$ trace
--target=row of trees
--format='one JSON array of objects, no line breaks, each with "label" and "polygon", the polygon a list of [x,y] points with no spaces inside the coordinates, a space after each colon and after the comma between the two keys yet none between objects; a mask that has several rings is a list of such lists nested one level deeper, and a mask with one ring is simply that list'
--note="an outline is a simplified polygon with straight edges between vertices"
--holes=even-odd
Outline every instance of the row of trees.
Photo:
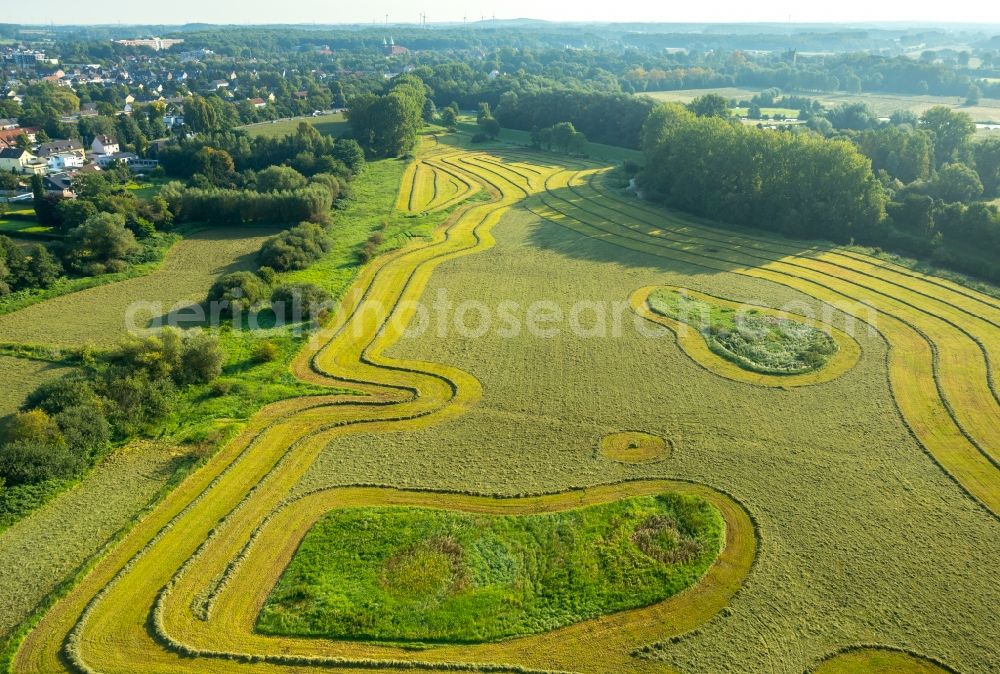
[{"label": "row of trees", "polygon": [[527,131],[551,127],[562,122],[568,122],[594,142],[636,148],[640,147],[640,133],[643,125],[655,103],[652,99],[621,94],[611,94],[580,90],[551,89],[519,95],[510,94],[502,96],[496,110],[496,117],[504,127]]},{"label": "row of trees", "polygon": [[175,219],[182,222],[207,222],[233,224],[257,222],[279,222],[300,221],[327,222],[333,202],[333,196],[329,187],[319,182],[313,182],[302,188],[267,192],[211,187],[186,187],[178,182],[170,182],[161,191],[161,195],[166,201]]},{"label": "row of trees", "polygon": [[[646,165],[639,176],[639,184],[650,197],[686,211],[725,222],[779,231],[790,236],[879,245],[935,259],[940,263],[992,280],[1000,279],[1000,213],[995,206],[979,200],[1000,184],[1000,143],[968,144],[968,125],[961,114],[943,108],[928,110],[916,124],[891,124],[834,139],[800,129],[786,132],[755,129],[709,111],[714,107],[705,103],[694,106],[664,105],[653,111],[642,132]],[[975,161],[976,169],[960,160]]]},{"label": "row of trees", "polygon": [[274,165],[287,164],[304,174],[329,173],[349,178],[363,169],[365,162],[364,152],[357,142],[351,139],[337,139],[321,134],[310,124],[301,121],[294,133],[278,138],[253,136],[241,130],[199,134],[193,137],[177,139],[161,149],[157,156],[166,172],[172,176],[188,178],[201,174],[218,187],[233,179],[235,173],[250,170],[258,171]]},{"label": "row of trees", "polygon": [[885,217],[885,195],[868,162],[850,142],[826,140],[812,134],[786,134],[756,129],[711,116],[700,117],[680,105],[663,105],[653,111],[643,128],[643,147],[647,165],[639,177],[641,187],[653,198],[688,212],[731,223],[780,231],[792,236],[825,238],[840,242],[863,237]]}]

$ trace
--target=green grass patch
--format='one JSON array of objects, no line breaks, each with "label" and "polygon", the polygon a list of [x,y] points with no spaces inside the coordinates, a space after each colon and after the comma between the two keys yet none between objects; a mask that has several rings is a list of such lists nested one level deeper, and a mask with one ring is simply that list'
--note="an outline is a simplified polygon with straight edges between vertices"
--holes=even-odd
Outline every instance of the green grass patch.
[{"label": "green grass patch", "polygon": [[660,289],[652,292],[649,298],[650,307],[656,312],[687,324],[700,332],[713,352],[735,363],[746,370],[767,374],[798,374],[815,370],[823,366],[836,351],[836,343],[830,335],[816,328],[794,320],[766,315],[751,307],[736,309],[694,299],[674,290]]},{"label": "green grass patch", "polygon": [[294,134],[299,124],[304,121],[325,135],[340,136],[348,127],[348,123],[344,114],[338,112],[316,116],[305,116],[253,124],[242,127],[250,134],[263,137],[274,138]]},{"label": "green grass patch", "polygon": [[648,605],[676,594],[697,582],[719,552],[724,528],[720,514],[704,500],[672,493],[656,497],[639,497],[556,513],[518,516],[476,514],[424,508],[377,507],[337,509],[326,516],[307,534],[259,617],[258,628],[266,633],[409,642],[480,642],[542,632],[608,613]]}]

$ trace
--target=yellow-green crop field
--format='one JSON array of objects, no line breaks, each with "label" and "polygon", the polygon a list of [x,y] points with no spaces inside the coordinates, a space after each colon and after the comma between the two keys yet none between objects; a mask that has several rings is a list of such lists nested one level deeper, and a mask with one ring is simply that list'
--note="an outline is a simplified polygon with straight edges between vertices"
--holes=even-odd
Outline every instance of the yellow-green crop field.
[{"label": "yellow-green crop field", "polygon": [[[998,642],[996,561],[1000,556],[1000,406],[993,369],[1000,349],[1000,302],[967,288],[843,249],[724,230],[642,203],[616,189],[605,165],[517,149],[471,150],[460,144],[426,144],[403,178],[397,208],[414,213],[448,205],[465,186],[489,199],[463,199],[432,235],[380,256],[362,269],[329,320],[292,362],[293,375],[331,394],[283,400],[265,407],[223,448],[174,489],[53,606],[21,641],[9,665],[14,672],[167,673],[450,670],[532,672],[996,672]],[[304,537],[321,517],[337,508],[421,507],[489,514],[533,515],[664,493],[692,495],[711,503],[726,525],[719,555],[691,588],[658,602],[519,637],[478,643],[400,644],[263,634],[255,630],[258,615]],[[785,384],[737,373],[647,309],[648,290],[666,285],[825,327],[840,347],[824,366]]]}]

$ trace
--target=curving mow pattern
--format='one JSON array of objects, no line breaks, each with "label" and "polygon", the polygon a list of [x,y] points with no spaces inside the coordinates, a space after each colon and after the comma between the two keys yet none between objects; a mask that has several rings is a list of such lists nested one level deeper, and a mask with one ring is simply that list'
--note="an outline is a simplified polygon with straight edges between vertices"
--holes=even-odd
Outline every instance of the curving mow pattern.
[{"label": "curving mow pattern", "polygon": [[815,384],[831,381],[847,372],[857,364],[861,354],[861,348],[855,339],[842,330],[823,323],[817,319],[796,315],[766,307],[752,306],[753,310],[761,315],[791,321],[817,329],[830,336],[837,347],[827,362],[812,370],[800,373],[778,374],[753,371],[739,365],[717,353],[712,349],[700,331],[688,323],[667,315],[655,307],[651,298],[656,291],[664,289],[680,292],[690,299],[739,311],[747,309],[753,305],[741,304],[688,289],[677,288],[670,286],[648,286],[636,290],[629,299],[632,309],[643,318],[667,327],[674,333],[681,348],[696,363],[717,374],[735,381],[765,386],[782,387],[791,387]]},{"label": "curving mow pattern", "polygon": [[[984,507],[1000,514],[1000,402],[992,366],[1000,349],[1000,302],[959,286],[837,248],[804,248],[774,239],[719,230],[620,195],[606,185],[600,166],[521,151],[470,152],[436,146],[422,153],[405,180],[399,203],[404,210],[444,206],[453,198],[434,186],[434,176],[451,176],[488,193],[491,200],[460,205],[429,240],[411,243],[367,265],[343,299],[337,313],[293,363],[295,375],[314,383],[356,390],[357,394],[287,400],[267,407],[238,436],[181,485],[42,618],[21,645],[12,668],[19,672],[171,673],[344,671],[355,668],[497,671],[664,672],[667,665],[632,657],[637,648],[694,630],[717,615],[743,585],[759,547],[751,515],[731,497],[703,485],[676,481],[638,481],[522,498],[398,490],[379,484],[321,490],[293,500],[288,494],[321,450],[338,436],[420,429],[461,415],[482,397],[481,384],[470,374],[442,363],[398,359],[385,355],[405,329],[434,269],[444,261],[491,247],[491,230],[506,210],[520,203],[559,226],[636,252],[709,270],[765,279],[806,293],[883,336],[889,347],[887,374],[902,418],[932,458]],[[391,645],[266,635],[253,631],[259,611],[310,526],[333,508],[356,505],[441,506],[490,513],[540,513],[665,492],[697,495],[715,505],[725,521],[725,540],[717,559],[695,586],[660,603],[498,643],[406,649]],[[834,336],[839,350],[825,366],[800,377],[844,375],[858,355],[855,341]],[[642,449],[638,437],[615,438],[612,449]],[[689,352],[699,363],[715,369],[720,363]],[[641,294],[632,304],[642,311]]]},{"label": "curving mow pattern", "polygon": [[838,652],[825,659],[814,668],[808,674],[957,674],[954,669],[944,664],[905,650],[881,646],[873,645],[852,647]]},{"label": "curving mow pattern", "polygon": [[[569,170],[547,176],[544,191],[527,202],[533,212],[582,235],[630,250],[714,272],[728,272],[768,280],[800,291],[833,307],[855,324],[877,331],[889,345],[888,375],[896,405],[912,433],[931,456],[967,493],[995,516],[1000,517],[1000,403],[995,366],[1000,360],[1000,301],[964,287],[838,248],[804,248],[772,238],[720,230],[617,193],[606,185],[602,169],[581,163]],[[497,172],[506,168],[490,162]]]},{"label": "curving mow pattern", "polygon": [[[505,211],[564,169],[521,162],[508,163],[509,179],[491,171],[489,156],[444,149],[426,153],[420,160],[443,174],[460,176],[490,193],[490,201],[462,205],[427,241],[413,242],[367,265],[343,299],[337,313],[293,363],[293,372],[303,379],[358,393],[288,400],[266,407],[238,436],[180,486],[49,611],[23,641],[12,665],[17,672],[294,672],[374,667],[390,671],[431,668],[485,671],[664,671],[663,665],[635,659],[631,654],[636,647],[692,630],[717,614],[740,588],[755,558],[757,543],[753,522],[745,509],[728,496],[703,485],[666,481],[629,482],[584,490],[514,499],[398,490],[376,486],[323,490],[293,501],[287,495],[317,455],[335,436],[419,429],[460,415],[482,397],[480,383],[468,373],[438,362],[400,360],[384,354],[405,329],[435,267],[450,259],[483,250],[494,244],[490,231]],[[418,650],[345,642],[262,635],[252,629],[261,606],[310,524],[332,508],[347,504],[452,505],[475,511],[537,513],[665,492],[690,494],[709,501],[723,517],[726,533],[718,558],[693,588],[651,606],[608,615],[541,634],[491,644]]]},{"label": "curving mow pattern", "polygon": [[445,210],[461,203],[480,190],[479,183],[459,172],[450,170],[434,159],[454,152],[449,152],[445,146],[439,146],[435,144],[417,159],[409,164],[403,175],[403,186],[397,199],[396,206],[398,210],[415,214]]}]

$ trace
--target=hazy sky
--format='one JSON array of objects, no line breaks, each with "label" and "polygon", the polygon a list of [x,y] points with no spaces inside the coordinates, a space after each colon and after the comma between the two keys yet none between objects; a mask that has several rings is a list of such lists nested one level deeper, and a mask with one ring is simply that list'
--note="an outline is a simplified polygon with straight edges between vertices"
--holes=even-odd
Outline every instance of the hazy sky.
[{"label": "hazy sky", "polygon": [[391,22],[416,22],[421,11],[426,12],[429,21],[460,21],[466,16],[471,20],[482,17],[513,18],[525,17],[554,20],[701,22],[775,21],[814,22],[841,21],[938,21],[984,23],[1000,23],[1000,3],[989,0],[950,3],[921,0],[837,0],[833,2],[718,0],[703,2],[660,0],[633,0],[627,3],[590,0],[378,0],[355,2],[340,0],[294,0],[283,2],[252,0],[169,0],[164,3],[122,0],[44,0],[32,3],[0,0],[0,5],[17,11],[4,12],[3,22],[34,23],[163,23],[176,24],[194,22],[227,23],[369,23],[376,19],[383,22],[387,13]]}]

